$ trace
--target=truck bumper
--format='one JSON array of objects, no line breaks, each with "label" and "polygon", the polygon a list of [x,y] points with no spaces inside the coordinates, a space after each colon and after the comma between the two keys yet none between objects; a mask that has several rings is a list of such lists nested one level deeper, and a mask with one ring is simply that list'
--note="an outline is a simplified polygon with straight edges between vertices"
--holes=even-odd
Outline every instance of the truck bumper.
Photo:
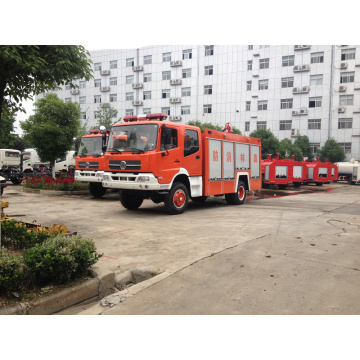
[{"label": "truck bumper", "polygon": [[82,170],[76,170],[74,174],[74,177],[75,181],[88,182],[102,182],[103,178],[104,171],[100,171]]},{"label": "truck bumper", "polygon": [[154,190],[152,191],[168,190],[171,188],[171,184],[160,184],[155,176],[151,173],[123,173],[119,172],[115,173],[109,172],[105,172],[103,176],[103,187],[110,188],[122,189],[135,190]]}]

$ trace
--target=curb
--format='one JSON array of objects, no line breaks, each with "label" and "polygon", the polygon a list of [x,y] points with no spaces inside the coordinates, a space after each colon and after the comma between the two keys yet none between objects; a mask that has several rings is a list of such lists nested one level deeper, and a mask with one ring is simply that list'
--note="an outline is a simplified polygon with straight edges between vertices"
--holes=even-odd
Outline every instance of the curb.
[{"label": "curb", "polygon": [[89,299],[99,300],[115,292],[115,273],[107,270],[103,270],[97,267],[93,267],[90,271],[94,277],[94,278],[87,281],[79,285],[68,288],[40,299],[33,302],[27,302],[21,303],[13,307],[6,308],[0,311],[0,315],[50,315]]},{"label": "curb", "polygon": [[34,193],[42,195],[50,195],[54,196],[65,195],[83,195],[90,194],[90,191],[88,190],[70,191],[72,190],[67,191],[51,190],[36,189],[26,188],[24,186],[23,191],[23,192],[30,193]]}]

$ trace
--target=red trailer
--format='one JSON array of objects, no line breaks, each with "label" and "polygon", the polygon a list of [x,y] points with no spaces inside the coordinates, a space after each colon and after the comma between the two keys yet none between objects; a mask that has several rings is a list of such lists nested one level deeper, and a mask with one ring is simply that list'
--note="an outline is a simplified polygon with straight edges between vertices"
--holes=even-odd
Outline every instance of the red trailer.
[{"label": "red trailer", "polygon": [[305,162],[307,167],[308,171],[307,183],[314,183],[318,186],[322,186],[324,183],[328,184],[334,179],[336,175],[336,171],[332,164],[326,160],[326,162],[321,162],[318,156],[317,160],[314,158],[312,162]]}]

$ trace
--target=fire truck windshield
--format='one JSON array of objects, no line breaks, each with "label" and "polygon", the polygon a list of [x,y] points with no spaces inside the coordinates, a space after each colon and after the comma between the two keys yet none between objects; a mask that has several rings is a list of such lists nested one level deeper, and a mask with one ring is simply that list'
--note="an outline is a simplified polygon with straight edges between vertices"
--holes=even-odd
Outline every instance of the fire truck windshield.
[{"label": "fire truck windshield", "polygon": [[129,125],[124,125],[112,127],[109,137],[108,145],[107,150],[109,152],[119,152],[117,151],[124,152],[139,151],[143,152],[148,151],[155,150],[157,142],[158,128],[158,124],[131,124]]},{"label": "fire truck windshield", "polygon": [[78,155],[86,156],[87,155],[101,155],[102,153],[102,136],[97,136],[95,137],[85,137],[81,138],[80,144],[79,146]]}]

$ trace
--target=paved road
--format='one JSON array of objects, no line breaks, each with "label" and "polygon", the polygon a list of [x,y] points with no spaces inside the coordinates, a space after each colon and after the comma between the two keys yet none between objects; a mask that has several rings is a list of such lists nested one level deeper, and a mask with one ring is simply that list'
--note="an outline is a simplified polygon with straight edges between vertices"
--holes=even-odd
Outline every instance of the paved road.
[{"label": "paved road", "polygon": [[[360,249],[359,245],[360,207],[360,187],[343,184],[333,184],[322,188],[333,188],[333,191],[252,201],[242,206],[227,206],[222,199],[211,200],[203,205],[192,203],[184,214],[177,216],[168,216],[161,204],[156,205],[149,201],[136,212],[125,211],[118,202],[117,194],[110,194],[101,199],[94,199],[90,196],[70,197],[52,197],[23,193],[11,187],[2,200],[10,202],[6,214],[27,215],[22,219],[33,220],[48,225],[57,222],[64,222],[70,230],[93,238],[99,251],[105,254],[98,264],[102,267],[115,271],[124,271],[140,266],[154,266],[164,272],[154,278],[109,296],[106,300],[108,306],[95,305],[82,313],[123,314],[360,314]],[[118,304],[120,298],[126,300]]]}]

